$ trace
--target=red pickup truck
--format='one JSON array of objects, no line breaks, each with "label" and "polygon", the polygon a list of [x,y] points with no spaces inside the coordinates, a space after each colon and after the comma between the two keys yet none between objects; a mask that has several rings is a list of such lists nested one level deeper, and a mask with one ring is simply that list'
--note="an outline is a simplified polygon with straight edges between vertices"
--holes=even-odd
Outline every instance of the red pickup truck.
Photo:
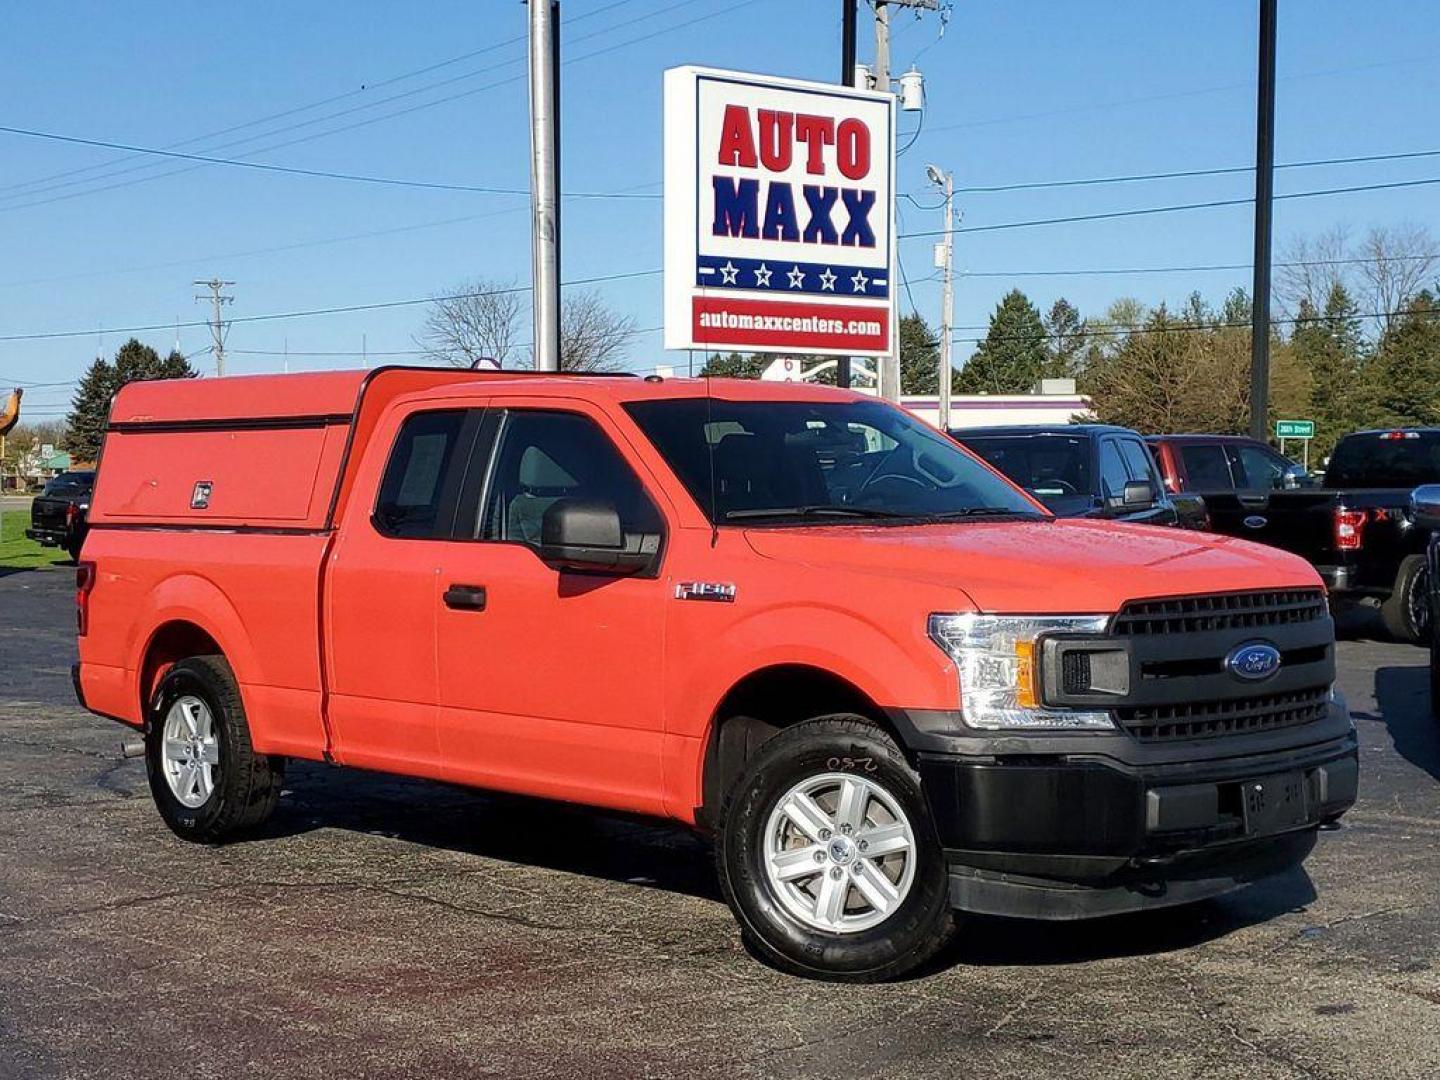
[{"label": "red pickup truck", "polygon": [[1356,797],[1356,735],[1343,702],[1333,694],[1333,630],[1316,573],[1299,558],[1232,538],[1055,517],[985,463],[900,409],[844,391],[794,384],[402,369],[130,384],[111,411],[78,578],[78,696],[88,709],[143,730],[151,790],[164,821],[182,838],[213,843],[256,827],[275,809],[287,758],[332,762],[675,819],[714,834],[720,882],[747,938],[775,964],[797,973],[849,980],[891,978],[926,960],[952,934],[953,909],[1066,919],[1189,902],[1295,866]]}]

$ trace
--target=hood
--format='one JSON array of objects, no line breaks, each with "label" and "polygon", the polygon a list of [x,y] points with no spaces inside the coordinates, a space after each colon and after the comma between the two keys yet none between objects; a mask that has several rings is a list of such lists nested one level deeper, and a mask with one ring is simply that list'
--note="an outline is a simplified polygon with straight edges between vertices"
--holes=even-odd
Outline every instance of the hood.
[{"label": "hood", "polygon": [[971,523],[881,527],[859,526],[751,529],[745,535],[751,547],[764,557],[838,570],[897,577],[963,591],[980,611],[1000,613],[1111,613],[1132,599],[1263,589],[1320,586],[1314,568],[1295,555],[1244,540],[1185,530],[1096,521],[1056,519],[1046,521]]}]

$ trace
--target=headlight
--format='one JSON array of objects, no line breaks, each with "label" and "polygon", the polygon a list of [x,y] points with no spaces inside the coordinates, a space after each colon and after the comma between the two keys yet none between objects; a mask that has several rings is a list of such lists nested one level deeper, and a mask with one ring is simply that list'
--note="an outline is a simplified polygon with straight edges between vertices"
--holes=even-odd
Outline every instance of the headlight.
[{"label": "headlight", "polygon": [[1039,640],[1043,635],[1059,633],[1104,633],[1110,619],[1109,615],[1040,617],[973,614],[931,615],[928,634],[957,664],[961,708],[966,725],[983,729],[1072,730],[1115,728],[1108,711],[1044,707],[1040,700]]}]

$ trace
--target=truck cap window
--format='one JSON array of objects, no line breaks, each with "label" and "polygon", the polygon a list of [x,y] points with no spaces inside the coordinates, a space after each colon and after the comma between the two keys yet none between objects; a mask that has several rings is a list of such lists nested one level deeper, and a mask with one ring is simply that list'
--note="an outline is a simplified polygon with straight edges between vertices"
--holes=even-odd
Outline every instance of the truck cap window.
[{"label": "truck cap window", "polygon": [[574,413],[540,410],[514,410],[505,414],[479,532],[481,539],[518,542],[539,547],[544,512],[563,497],[594,500],[613,505],[619,513],[622,529],[628,534],[654,534],[662,532],[660,515],[645,493],[641,482],[602,429],[590,418]]},{"label": "truck cap window", "polygon": [[1087,436],[1056,433],[1030,435],[982,436],[965,435],[960,441],[1058,513],[1076,513],[1090,504],[1090,441]]},{"label": "truck cap window", "polygon": [[457,451],[466,414],[462,409],[419,413],[410,417],[404,422],[390,456],[380,490],[373,519],[378,529],[387,535],[402,538],[448,538],[451,532],[451,520],[442,521],[442,508],[449,504],[453,520],[453,497],[446,499],[446,478],[452,474],[459,457]]},{"label": "truck cap window", "polygon": [[685,398],[630,402],[625,409],[674,470],[700,508],[718,524],[872,521],[889,518],[904,521],[1042,515],[1017,489],[979,464],[949,439],[898,409],[877,402],[736,402],[717,399]]}]

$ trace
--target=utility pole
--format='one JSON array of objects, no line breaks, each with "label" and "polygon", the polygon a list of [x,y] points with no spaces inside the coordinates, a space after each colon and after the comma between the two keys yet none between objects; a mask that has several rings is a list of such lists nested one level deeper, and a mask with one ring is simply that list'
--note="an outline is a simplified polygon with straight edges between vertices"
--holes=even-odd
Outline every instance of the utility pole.
[{"label": "utility pole", "polygon": [[[854,86],[856,58],[857,16],[857,0],[841,0],[842,12],[841,85]],[[852,382],[851,357],[845,356],[838,358],[836,373],[837,387],[850,389]]]},{"label": "utility pole", "polygon": [[943,172],[931,164],[927,169],[928,178],[944,190],[944,237],[936,246],[936,263],[943,275],[938,372],[938,402],[939,426],[942,431],[949,429],[951,421],[951,383],[953,376],[951,350],[951,339],[953,328],[953,257],[954,235],[953,208],[953,172]]},{"label": "utility pole", "polygon": [[529,0],[529,80],[531,144],[533,350],[536,370],[558,370],[560,334],[558,185],[557,148],[558,115],[556,108],[559,0]]},{"label": "utility pole", "polygon": [[212,301],[212,315],[211,324],[214,356],[217,376],[224,376],[224,345],[227,327],[221,318],[221,308],[223,304],[234,302],[233,296],[223,295],[221,290],[229,286],[233,286],[235,282],[222,280],[217,277],[209,280],[196,280],[191,284],[211,290],[209,296],[196,295],[196,301],[208,299]]},{"label": "utility pole", "polygon": [[1265,442],[1268,435],[1268,404],[1270,345],[1271,243],[1272,235],[1274,133],[1277,0],[1259,0],[1259,44],[1257,94],[1257,140],[1255,180],[1251,389],[1249,432],[1252,438]]}]

